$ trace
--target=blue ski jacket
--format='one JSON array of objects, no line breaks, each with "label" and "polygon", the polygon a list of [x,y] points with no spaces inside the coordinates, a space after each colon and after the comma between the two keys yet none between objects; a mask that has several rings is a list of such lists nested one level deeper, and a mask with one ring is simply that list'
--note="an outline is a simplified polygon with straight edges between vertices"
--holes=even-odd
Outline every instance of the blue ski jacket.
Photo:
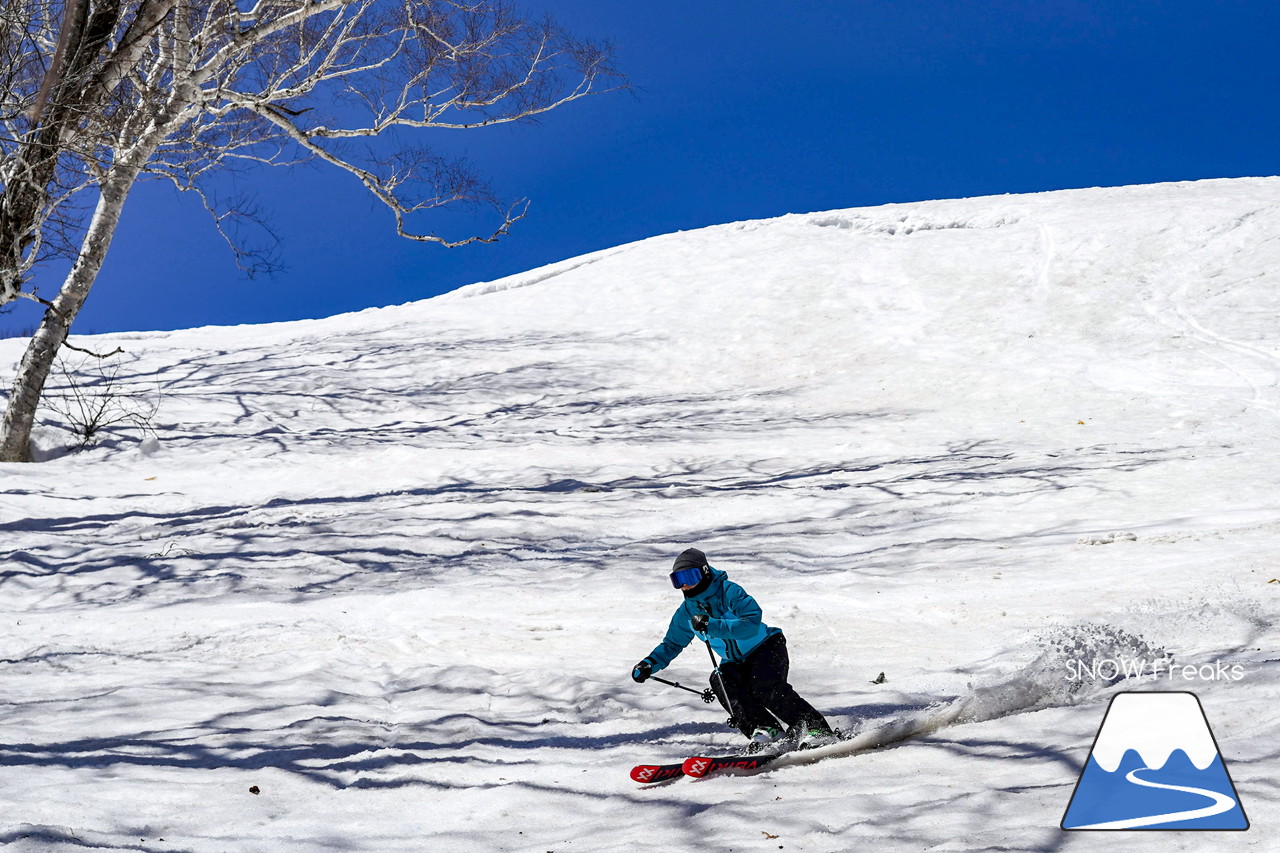
[{"label": "blue ski jacket", "polygon": [[[768,637],[781,633],[780,629],[765,625],[762,621],[762,611],[756,601],[739,585],[729,580],[726,572],[712,568],[712,579],[708,587],[696,596],[686,598],[673,615],[662,643],[653,650],[648,658],[655,673],[665,668],[696,638],[707,641],[722,662],[741,662]],[[690,622],[697,613],[706,613],[709,617],[706,633],[695,633]]]}]

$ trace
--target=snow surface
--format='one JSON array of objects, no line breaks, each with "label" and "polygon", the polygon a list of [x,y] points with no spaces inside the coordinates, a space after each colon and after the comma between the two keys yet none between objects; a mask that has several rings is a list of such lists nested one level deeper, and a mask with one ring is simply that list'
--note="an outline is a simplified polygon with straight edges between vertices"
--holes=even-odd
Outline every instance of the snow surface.
[{"label": "snow surface", "polygon": [[[121,388],[162,398],[154,441],[126,434],[86,453],[59,455],[66,435],[47,425],[37,437],[44,464],[0,466],[0,625],[3,631],[0,844],[13,851],[711,851],[1280,850],[1278,760],[1280,472],[1280,179],[1268,177],[945,201],[782,217],[654,238],[419,303],[306,322],[103,336],[94,345],[126,348]],[[721,711],[661,685],[631,683],[629,669],[657,643],[677,600],[665,577],[676,553],[695,544],[753,593],[790,641],[793,685],[859,739],[781,761],[765,773],[641,787],[627,779],[630,766],[735,744]],[[1111,694],[1136,687],[1197,692],[1254,828],[1236,834],[1064,833],[1058,826]],[[1241,678],[1070,678],[1072,662],[1165,657],[1197,667],[1240,664]],[[700,687],[709,662],[693,647],[667,673]],[[0,340],[0,366],[16,362],[24,342]]]}]

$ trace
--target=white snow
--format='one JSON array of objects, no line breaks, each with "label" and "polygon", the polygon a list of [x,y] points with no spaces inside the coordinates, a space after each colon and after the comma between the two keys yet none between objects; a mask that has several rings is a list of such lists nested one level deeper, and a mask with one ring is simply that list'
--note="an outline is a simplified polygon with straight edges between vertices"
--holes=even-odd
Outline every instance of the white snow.
[{"label": "white snow", "polygon": [[[1280,178],[1258,178],[954,200],[789,216],[658,237],[414,304],[307,322],[111,335],[89,343],[126,349],[125,387],[163,397],[154,442],[125,434],[87,453],[57,455],[65,435],[46,425],[37,436],[46,463],[0,466],[0,703],[0,844],[19,853],[120,849],[156,851],[785,851],[1168,850],[1162,834],[1065,835],[1058,825],[1111,695],[1125,689],[1193,690],[1199,696],[1254,827],[1212,837],[1213,850],[1275,849],[1278,662],[1280,416]],[[678,598],[665,578],[675,554],[693,544],[745,586],[789,639],[793,685],[860,739],[786,761],[764,774],[640,787],[626,777],[631,766],[734,745],[722,712],[683,692],[629,681],[630,667],[658,642]],[[1073,661],[1162,659],[1166,654],[1202,673],[1238,663],[1243,678],[1069,679]],[[690,648],[667,674],[700,687],[709,667],[704,649]],[[0,367],[16,363],[23,341],[0,341]]]}]

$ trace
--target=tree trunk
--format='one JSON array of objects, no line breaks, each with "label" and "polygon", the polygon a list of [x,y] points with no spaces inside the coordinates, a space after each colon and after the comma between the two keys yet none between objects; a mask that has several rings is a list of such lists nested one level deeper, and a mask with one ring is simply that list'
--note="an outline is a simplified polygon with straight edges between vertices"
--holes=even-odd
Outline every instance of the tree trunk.
[{"label": "tree trunk", "polygon": [[[45,383],[58,353],[100,270],[117,227],[125,200],[140,171],[140,165],[120,164],[110,171],[100,187],[100,197],[76,261],[30,342],[19,365],[0,430],[0,462],[30,462],[30,436]],[[143,157],[132,162],[145,163],[147,158]]]}]

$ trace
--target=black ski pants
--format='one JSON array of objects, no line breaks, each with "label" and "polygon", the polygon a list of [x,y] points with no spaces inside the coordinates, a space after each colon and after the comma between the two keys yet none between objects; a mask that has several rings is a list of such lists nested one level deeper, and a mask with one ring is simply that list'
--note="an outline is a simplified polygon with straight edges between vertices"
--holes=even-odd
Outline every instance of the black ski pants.
[{"label": "black ski pants", "polygon": [[778,727],[788,729],[799,724],[806,728],[828,728],[825,718],[788,684],[789,659],[785,637],[780,633],[768,638],[743,661],[721,663],[710,679],[712,689],[731,717],[731,723],[750,738],[757,727]]}]

